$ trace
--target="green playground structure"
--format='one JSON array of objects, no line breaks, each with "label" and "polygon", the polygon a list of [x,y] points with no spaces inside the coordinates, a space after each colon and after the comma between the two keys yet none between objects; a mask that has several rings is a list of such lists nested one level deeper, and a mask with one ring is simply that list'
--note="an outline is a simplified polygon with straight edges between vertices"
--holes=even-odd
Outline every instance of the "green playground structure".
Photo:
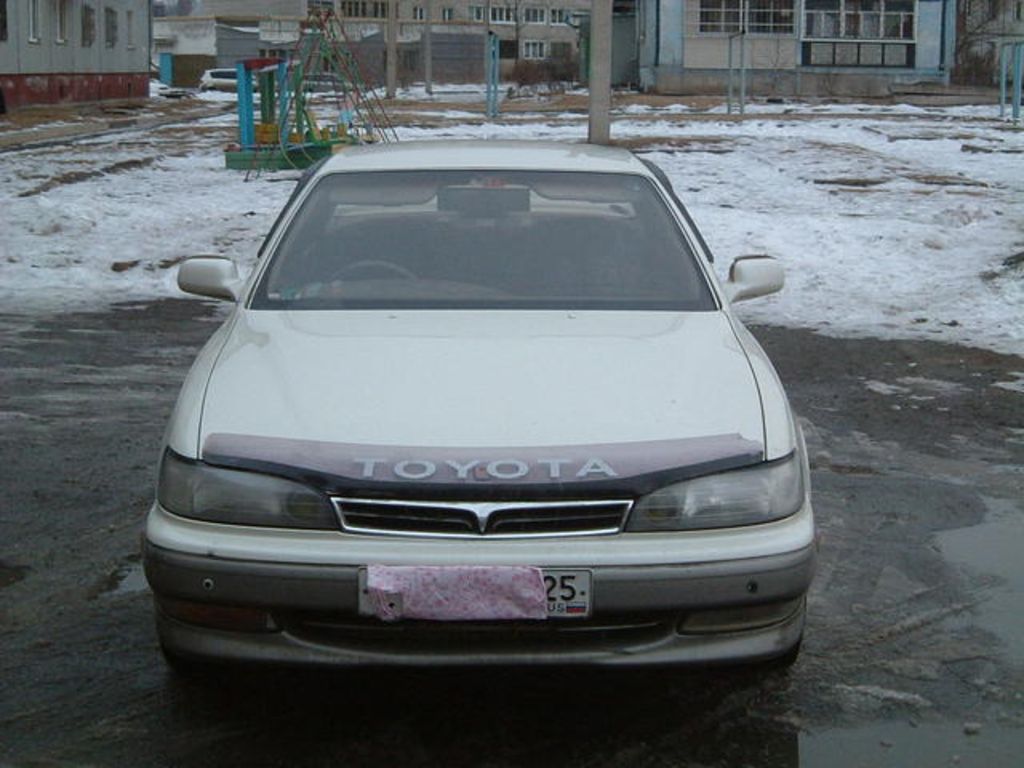
[{"label": "green playground structure", "polygon": [[[341,21],[331,10],[311,12],[302,25],[296,46],[288,59],[270,58],[247,59],[237,63],[238,143],[225,149],[225,166],[230,169],[252,171],[306,168],[321,159],[354,144],[397,141],[396,132],[375,91],[365,86]],[[257,122],[257,95],[259,115]]]}]

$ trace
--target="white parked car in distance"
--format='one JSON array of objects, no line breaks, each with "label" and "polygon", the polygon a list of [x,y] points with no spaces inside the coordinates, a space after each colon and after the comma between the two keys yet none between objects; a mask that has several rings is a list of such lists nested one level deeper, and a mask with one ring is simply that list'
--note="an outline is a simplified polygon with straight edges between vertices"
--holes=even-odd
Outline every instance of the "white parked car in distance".
[{"label": "white parked car in distance", "polygon": [[224,91],[233,93],[237,91],[237,71],[233,68],[217,68],[204,71],[200,78],[199,87],[200,91],[215,90]]},{"label": "white parked car in distance", "polygon": [[257,267],[245,278],[224,258],[194,258],[181,265],[178,284],[188,292],[235,302],[233,312],[200,353],[185,381],[167,431],[156,499],[148,515],[143,553],[162,647],[171,661],[234,660],[327,664],[597,663],[628,664],[795,659],[802,635],[816,548],[805,447],[780,382],[763,350],[737,319],[730,304],[781,289],[782,268],[770,257],[739,258],[721,284],[710,266],[711,253],[661,171],[626,151],[585,145],[514,142],[436,142],[350,148],[306,175],[268,236]]}]

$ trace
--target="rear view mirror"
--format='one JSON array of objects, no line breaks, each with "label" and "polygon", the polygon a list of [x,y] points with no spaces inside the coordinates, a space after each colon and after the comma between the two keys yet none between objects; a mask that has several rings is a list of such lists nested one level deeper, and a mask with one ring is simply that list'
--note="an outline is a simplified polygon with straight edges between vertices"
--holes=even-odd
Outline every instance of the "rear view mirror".
[{"label": "rear view mirror", "polygon": [[747,300],[775,293],[782,289],[785,280],[782,266],[773,258],[763,255],[752,255],[738,258],[731,265],[728,280],[724,286],[727,297],[731,303]]},{"label": "rear view mirror", "polygon": [[181,264],[178,271],[178,284],[180,289],[191,294],[237,302],[242,284],[235,264],[230,259],[212,256],[192,257]]},{"label": "rear view mirror", "polygon": [[484,218],[495,218],[516,212],[528,212],[530,208],[530,188],[522,186],[486,187],[468,186],[449,186],[439,188],[437,194],[438,201],[437,206],[439,211],[455,211],[471,217]]}]

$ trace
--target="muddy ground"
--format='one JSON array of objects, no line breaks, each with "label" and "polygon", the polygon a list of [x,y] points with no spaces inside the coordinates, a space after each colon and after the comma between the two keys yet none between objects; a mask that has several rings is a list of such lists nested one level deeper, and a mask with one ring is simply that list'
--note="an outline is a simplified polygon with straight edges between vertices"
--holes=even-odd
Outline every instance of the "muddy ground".
[{"label": "muddy ground", "polygon": [[632,671],[560,670],[357,671],[334,674],[242,671],[219,678],[212,687],[179,680],[162,663],[152,626],[151,606],[139,565],[139,538],[163,427],[188,363],[222,316],[220,308],[199,301],[169,300],[49,316],[0,315],[0,765],[11,766],[642,766],[1017,766],[1024,750],[1024,563],[1024,393],[998,385],[1020,380],[1024,359],[934,343],[831,339],[809,332],[765,327],[754,330],[777,364],[796,409],[803,415],[813,464],[814,501],[823,537],[803,654],[792,670],[738,669]]}]

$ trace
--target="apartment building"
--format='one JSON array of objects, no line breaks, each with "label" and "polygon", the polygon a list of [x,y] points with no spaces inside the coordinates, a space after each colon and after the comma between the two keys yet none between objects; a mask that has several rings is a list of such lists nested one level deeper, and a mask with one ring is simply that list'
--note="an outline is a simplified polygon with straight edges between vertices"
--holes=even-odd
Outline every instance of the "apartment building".
[{"label": "apartment building", "polygon": [[[505,61],[516,60],[540,61],[575,56],[578,50],[578,28],[580,20],[590,10],[590,0],[513,0],[509,2],[474,0],[398,0],[398,17],[401,22],[430,23],[435,26],[452,27],[448,32],[455,32],[460,27],[485,28],[497,35],[500,41],[500,58]],[[346,18],[382,20],[387,18],[388,0],[338,0],[335,4],[338,13]]]},{"label": "apartment building", "polygon": [[32,104],[87,101],[148,96],[150,33],[150,0],[0,0],[0,112]]},{"label": "apartment building", "polygon": [[665,93],[722,92],[732,67],[734,74],[741,60],[747,69],[749,86],[756,92],[784,95],[884,95],[896,88],[919,83],[948,83],[954,64],[957,0],[641,0],[637,5],[640,81],[645,88]]}]

